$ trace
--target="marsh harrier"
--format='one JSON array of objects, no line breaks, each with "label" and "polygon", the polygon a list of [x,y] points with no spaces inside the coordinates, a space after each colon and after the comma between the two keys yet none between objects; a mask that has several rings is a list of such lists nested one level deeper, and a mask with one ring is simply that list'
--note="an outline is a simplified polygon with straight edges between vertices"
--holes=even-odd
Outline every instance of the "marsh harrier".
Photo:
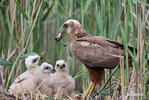
[{"label": "marsh harrier", "polygon": [[[84,95],[84,99],[85,99],[89,91],[89,95],[91,95],[92,91],[97,83],[100,87],[101,86],[101,82],[104,74],[104,69],[112,69],[116,67],[119,63],[121,55],[122,56],[126,56],[125,54],[124,47],[123,45],[119,43],[105,38],[100,36],[93,36],[88,33],[84,30],[79,22],[79,21],[70,19],[72,20],[70,20],[66,21],[61,27],[61,28],[59,31],[59,33],[55,39],[56,41],[60,41],[62,37],[62,36],[66,31],[68,34],[70,45],[70,49],[73,55],[74,55],[85,65],[88,70],[91,82],[88,89],[87,90]],[[128,60],[129,61],[131,62],[131,58],[129,55]],[[133,50],[133,48],[129,47],[130,50]]]}]

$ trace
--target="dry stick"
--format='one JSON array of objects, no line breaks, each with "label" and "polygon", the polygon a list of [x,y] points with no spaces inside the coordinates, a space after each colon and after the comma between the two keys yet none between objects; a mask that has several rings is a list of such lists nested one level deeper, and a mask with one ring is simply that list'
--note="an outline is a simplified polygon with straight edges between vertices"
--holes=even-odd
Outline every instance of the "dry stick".
[{"label": "dry stick", "polygon": [[[14,23],[15,19],[16,5],[14,2],[15,1],[10,0],[9,2],[10,8],[10,12],[11,24],[10,37],[9,39],[8,50],[7,56],[9,56],[11,51],[11,46],[12,36]],[[6,72],[9,72],[11,70],[7,69],[6,68]],[[12,8],[11,9],[11,7],[12,7]],[[12,9],[13,9],[13,10],[12,11]]]},{"label": "dry stick", "polygon": [[34,94],[37,90],[38,92],[38,90],[43,84],[44,83],[40,83],[33,92]]},{"label": "dry stick", "polygon": [[[138,42],[137,47],[137,51],[138,49],[137,55],[137,59],[138,57],[137,62],[137,70],[136,83],[137,83],[136,86],[136,92],[140,92],[140,89],[138,87],[140,83],[140,79],[139,75],[140,65],[139,67],[140,63],[140,47],[141,43],[140,45],[141,41],[141,4],[136,5],[138,6],[139,12],[138,10],[137,20],[138,34],[137,32],[138,36],[138,39],[137,44]],[[139,95],[138,98],[139,100]]]},{"label": "dry stick", "polygon": [[[145,33],[146,33],[146,27],[144,27],[144,29],[141,31],[142,34],[141,34],[141,41],[140,41],[140,68],[142,69],[140,70],[140,79],[141,79],[141,82],[140,81],[141,85],[140,85],[141,87],[140,87],[140,90],[141,90],[140,93],[143,93],[144,90],[144,87],[143,87],[143,51],[144,51],[145,38],[144,37],[145,37]],[[142,5],[143,18],[142,19],[144,19],[141,21],[141,18],[140,19],[141,22],[140,23],[146,25],[148,23],[146,22],[146,16],[145,16],[145,13],[146,13],[145,10],[146,10],[146,6],[144,6]],[[142,96],[141,99],[142,99]],[[141,15],[140,15],[141,16]],[[142,23],[141,22],[142,22]]]},{"label": "dry stick", "polygon": [[47,27],[47,22],[44,22],[43,27],[44,25],[44,29],[43,32],[44,30],[43,35],[43,50],[42,54],[45,55],[46,54],[47,46],[47,29],[46,31]]},{"label": "dry stick", "polygon": [[28,11],[28,0],[26,0],[25,11],[26,14]]},{"label": "dry stick", "polygon": [[[111,78],[110,81],[110,94],[112,90],[111,89],[111,84],[112,86],[111,82]],[[110,68],[110,76],[112,71]],[[111,97],[112,99],[112,94]]]},{"label": "dry stick", "polygon": [[97,94],[96,92],[93,96],[90,97],[93,98],[101,92],[106,86],[116,71],[117,71],[119,64],[117,66],[112,73],[106,82],[101,88],[98,92],[97,90]]},{"label": "dry stick", "polygon": [[[115,87],[115,85],[120,84],[117,82],[111,84],[111,89]],[[110,86],[108,85],[104,88],[105,90],[106,91],[110,91]]]},{"label": "dry stick", "polygon": [[25,48],[26,49],[29,43],[32,32],[36,21],[40,11],[41,7],[43,3],[43,0],[42,0],[39,6],[39,8],[37,12],[36,16],[31,28],[28,39],[26,43]]},{"label": "dry stick", "polygon": [[[24,15],[20,14],[21,18],[20,17],[21,23],[21,42],[22,46],[21,44],[22,48],[20,49],[24,48],[25,35],[23,27],[24,27],[23,24],[23,16]],[[16,74],[15,75],[17,76],[19,71],[22,72],[22,66],[21,68],[22,61],[19,61],[19,64],[17,70],[16,69]],[[21,2],[22,6],[24,5],[22,4]]]},{"label": "dry stick", "polygon": [[[11,52],[9,56],[8,56],[6,60],[8,60],[13,57],[13,54],[14,56],[19,49],[19,47],[15,47],[17,48]],[[16,72],[15,76],[15,78],[17,74]]]},{"label": "dry stick", "polygon": [[40,91],[37,91],[39,95],[42,99],[43,100],[44,100],[44,96],[42,95]]},{"label": "dry stick", "polygon": [[16,52],[19,48],[20,47],[16,47],[15,50],[13,50],[7,58],[6,60],[8,61]]},{"label": "dry stick", "polygon": [[[36,0],[34,0],[32,13],[30,22],[32,23],[33,20],[33,16],[35,12],[36,7],[35,9],[36,4]],[[33,34],[31,34],[30,39],[30,50],[33,51]]]},{"label": "dry stick", "polygon": [[[121,84],[120,82],[122,89],[121,90],[122,96],[122,100],[123,100],[124,96],[124,83],[123,76],[122,72],[123,74],[122,69],[123,71],[122,66],[122,58],[120,56],[120,74]],[[120,54],[121,56],[121,51]]]},{"label": "dry stick", "polygon": [[[13,30],[14,23],[15,19],[16,5],[14,2],[15,1],[10,0],[12,1],[9,1],[10,7],[13,7],[11,8],[10,9],[11,21],[11,26],[10,37],[9,42],[8,55],[10,54],[11,48],[11,43]],[[12,8],[13,10],[13,12],[11,12]]]}]

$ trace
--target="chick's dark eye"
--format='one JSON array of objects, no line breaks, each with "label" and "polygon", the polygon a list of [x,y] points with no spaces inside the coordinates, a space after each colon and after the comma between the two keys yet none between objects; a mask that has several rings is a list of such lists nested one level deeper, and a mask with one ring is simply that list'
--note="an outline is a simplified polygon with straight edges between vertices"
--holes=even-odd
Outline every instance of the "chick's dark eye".
[{"label": "chick's dark eye", "polygon": [[37,58],[32,61],[34,64],[37,60]]},{"label": "chick's dark eye", "polygon": [[65,64],[63,64],[63,67],[65,67]]},{"label": "chick's dark eye", "polygon": [[68,28],[68,24],[64,24],[63,27],[64,28]]},{"label": "chick's dark eye", "polygon": [[59,64],[57,64],[57,67],[59,67]]},{"label": "chick's dark eye", "polygon": [[49,69],[48,65],[46,68],[45,66],[45,69]]}]

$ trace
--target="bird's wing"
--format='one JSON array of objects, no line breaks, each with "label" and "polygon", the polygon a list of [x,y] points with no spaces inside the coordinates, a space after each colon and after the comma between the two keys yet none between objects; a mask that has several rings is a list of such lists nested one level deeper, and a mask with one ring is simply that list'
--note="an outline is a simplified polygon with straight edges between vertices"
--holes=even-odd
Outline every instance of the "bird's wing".
[{"label": "bird's wing", "polygon": [[33,81],[32,79],[26,78],[28,79],[21,80],[17,83],[14,83],[10,86],[8,91],[11,93],[17,93],[15,92],[19,93],[23,93],[22,92],[26,93],[30,93],[29,92],[34,90],[37,86]]},{"label": "bird's wing", "polygon": [[20,83],[23,81],[27,80],[27,79],[31,78],[29,73],[27,71],[23,73],[16,78],[13,83],[15,84]]},{"label": "bird's wing", "polygon": [[119,62],[119,58],[122,56],[125,56],[125,53],[123,45],[117,42],[112,41],[102,37],[98,36],[89,36],[82,38],[78,39],[70,45],[72,53],[82,62],[87,66],[92,67],[108,68],[112,68],[116,67]]}]

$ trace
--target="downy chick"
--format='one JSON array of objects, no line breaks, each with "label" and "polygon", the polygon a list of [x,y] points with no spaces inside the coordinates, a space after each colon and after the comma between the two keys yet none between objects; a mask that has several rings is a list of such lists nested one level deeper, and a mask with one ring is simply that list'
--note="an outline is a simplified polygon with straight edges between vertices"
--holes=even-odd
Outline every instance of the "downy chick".
[{"label": "downy chick", "polygon": [[38,65],[41,58],[39,55],[32,55],[34,56],[29,56],[25,59],[25,63],[27,70],[16,78],[10,87],[8,91],[12,94],[18,93],[19,94],[29,94],[32,90],[33,92],[42,80],[42,72],[39,66]]}]

